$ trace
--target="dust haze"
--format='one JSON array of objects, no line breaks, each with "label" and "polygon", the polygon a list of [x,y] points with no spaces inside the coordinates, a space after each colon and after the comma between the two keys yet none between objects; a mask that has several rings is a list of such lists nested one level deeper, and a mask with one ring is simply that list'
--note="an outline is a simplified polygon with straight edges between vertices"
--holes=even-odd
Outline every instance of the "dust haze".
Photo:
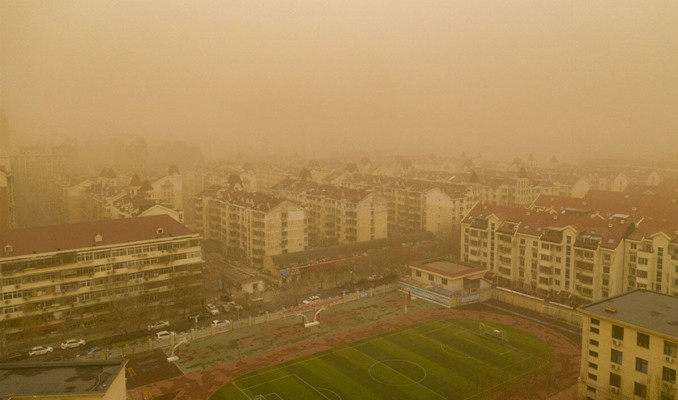
[{"label": "dust haze", "polygon": [[672,1],[424,1],[165,1],[5,1],[0,2],[0,101],[12,143],[33,142],[52,137],[98,138],[133,135],[153,140],[184,140],[204,148],[212,157],[219,154],[292,152],[301,146],[317,157],[339,151],[458,154],[462,151],[502,156],[531,153],[575,159],[601,154],[651,157],[673,153],[678,143],[678,2]]}]

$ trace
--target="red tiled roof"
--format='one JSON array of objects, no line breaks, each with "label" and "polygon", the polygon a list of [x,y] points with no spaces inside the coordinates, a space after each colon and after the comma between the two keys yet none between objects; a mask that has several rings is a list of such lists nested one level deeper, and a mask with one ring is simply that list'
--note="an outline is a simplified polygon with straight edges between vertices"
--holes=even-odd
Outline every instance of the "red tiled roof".
[{"label": "red tiled roof", "polygon": [[370,194],[369,191],[362,189],[356,189],[325,184],[318,184],[314,182],[306,181],[294,181],[296,182],[289,183],[285,189],[295,193],[306,193],[309,195],[321,197],[326,197],[339,200],[345,200],[356,203],[358,202]]},{"label": "red tiled roof", "polygon": [[202,196],[219,199],[225,202],[246,208],[267,212],[285,201],[285,199],[259,192],[249,192],[224,186],[213,186],[203,191],[200,195]]},{"label": "red tiled roof", "polygon": [[670,221],[653,219],[646,218],[639,222],[636,229],[627,237],[630,239],[639,241],[653,236],[658,233],[662,233],[669,237],[672,242],[678,239],[677,231],[678,233],[678,221],[674,220]]},{"label": "red tiled roof", "polygon": [[[633,229],[633,223],[574,215],[560,214],[555,215],[544,212],[515,207],[481,204],[477,204],[467,215],[462,222],[469,224],[476,218],[485,218],[491,215],[496,216],[499,220],[512,222],[517,224],[516,231],[520,233],[541,237],[547,234],[550,228],[562,229],[569,226],[580,234],[587,234],[600,237],[600,247],[616,248],[628,232]],[[508,227],[500,226],[500,231],[510,233]]]},{"label": "red tiled roof", "polygon": [[[86,248],[138,242],[160,238],[178,237],[195,234],[188,228],[166,215],[151,216],[123,219],[39,227],[0,231],[0,259],[11,257],[53,252],[74,250]],[[12,246],[12,251],[9,255],[5,253],[5,248],[8,244]],[[101,242],[95,242],[95,235],[101,235]],[[157,228],[162,228],[162,233],[158,234]]]}]

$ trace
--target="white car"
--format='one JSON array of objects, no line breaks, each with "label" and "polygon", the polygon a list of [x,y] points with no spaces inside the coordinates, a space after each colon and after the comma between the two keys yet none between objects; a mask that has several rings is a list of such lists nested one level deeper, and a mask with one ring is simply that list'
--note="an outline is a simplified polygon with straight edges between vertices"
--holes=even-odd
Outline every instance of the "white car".
[{"label": "white car", "polygon": [[43,355],[49,353],[51,353],[54,349],[50,346],[37,346],[32,348],[29,352],[29,356],[39,355]]},{"label": "white car", "polygon": [[171,336],[175,334],[174,332],[162,331],[155,333],[155,338],[158,340],[167,339],[171,337]]},{"label": "white car", "polygon": [[320,300],[320,297],[316,295],[312,295],[307,299],[302,302],[304,304],[309,304],[314,303]]},{"label": "white car", "polygon": [[230,321],[228,320],[213,320],[211,324],[213,327],[218,328],[226,328],[230,326]]},{"label": "white car", "polygon": [[164,320],[160,320],[152,323],[148,325],[147,329],[150,331],[165,328],[170,326],[170,325],[169,321]]},{"label": "white car", "polygon": [[81,339],[68,339],[60,345],[61,349],[76,348],[82,346],[86,344],[85,340]]},{"label": "white car", "polygon": [[219,314],[219,310],[218,309],[215,305],[210,303],[206,305],[206,309],[211,315],[215,315]]}]

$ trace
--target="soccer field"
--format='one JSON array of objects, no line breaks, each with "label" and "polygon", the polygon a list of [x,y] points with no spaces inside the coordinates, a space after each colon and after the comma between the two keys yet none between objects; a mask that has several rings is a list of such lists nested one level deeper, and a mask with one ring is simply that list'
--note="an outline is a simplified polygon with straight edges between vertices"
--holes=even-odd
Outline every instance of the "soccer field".
[{"label": "soccer field", "polygon": [[291,400],[302,399],[306,400],[411,399],[482,399],[503,391],[533,376],[547,371],[552,363],[553,353],[546,343],[523,331],[507,326],[485,323],[486,331],[501,333],[502,339],[490,334],[481,334],[480,321],[455,319],[430,321],[326,351],[247,374],[225,385],[212,396],[211,400]]}]

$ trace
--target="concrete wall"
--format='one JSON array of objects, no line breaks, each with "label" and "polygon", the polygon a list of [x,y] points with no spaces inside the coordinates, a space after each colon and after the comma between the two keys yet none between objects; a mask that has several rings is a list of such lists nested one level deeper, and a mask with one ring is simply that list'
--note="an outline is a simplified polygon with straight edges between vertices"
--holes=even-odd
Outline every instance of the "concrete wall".
[{"label": "concrete wall", "polygon": [[502,288],[495,287],[492,291],[492,299],[498,301],[502,302],[515,307],[538,313],[543,316],[555,319],[576,327],[581,328],[582,324],[582,317],[574,308],[567,306],[551,302],[547,302],[542,299]]}]

